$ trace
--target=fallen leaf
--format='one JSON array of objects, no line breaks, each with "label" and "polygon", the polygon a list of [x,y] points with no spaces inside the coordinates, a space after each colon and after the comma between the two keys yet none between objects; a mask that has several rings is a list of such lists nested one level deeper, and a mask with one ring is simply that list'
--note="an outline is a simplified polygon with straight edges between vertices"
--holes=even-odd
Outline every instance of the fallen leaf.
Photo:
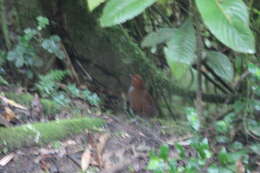
[{"label": "fallen leaf", "polygon": [[0,166],[5,166],[6,165],[14,158],[15,154],[13,153],[11,153],[3,157],[0,161]]},{"label": "fallen leaf", "polygon": [[14,112],[8,107],[5,107],[3,112],[1,113],[2,115],[6,120],[10,122],[12,120],[16,118],[16,116]]},{"label": "fallen leaf", "polygon": [[5,103],[20,109],[26,110],[28,109],[24,106],[15,102],[15,101],[9,99],[3,96],[0,96],[0,100],[1,98],[4,103],[5,101]]},{"label": "fallen leaf", "polygon": [[0,115],[0,126],[9,127],[11,125],[4,117]]},{"label": "fallen leaf", "polygon": [[90,147],[86,147],[85,151],[84,152],[81,157],[81,168],[84,172],[85,171],[88,169],[90,162],[91,156],[91,152],[89,148]]},{"label": "fallen leaf", "polygon": [[100,167],[103,167],[104,164],[103,163],[102,155],[103,155],[104,148],[108,139],[109,139],[110,135],[111,134],[105,133],[101,135],[100,134],[99,140],[97,141],[99,141],[96,146],[97,158],[97,162],[98,162]]}]

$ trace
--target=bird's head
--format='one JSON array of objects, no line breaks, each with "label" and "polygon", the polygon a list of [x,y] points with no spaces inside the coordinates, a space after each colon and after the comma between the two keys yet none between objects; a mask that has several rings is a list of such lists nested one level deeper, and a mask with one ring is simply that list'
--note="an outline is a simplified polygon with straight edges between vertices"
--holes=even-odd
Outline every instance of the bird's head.
[{"label": "bird's head", "polygon": [[139,74],[135,74],[131,75],[131,85],[135,88],[139,89],[143,89],[144,87],[144,82],[142,78]]}]

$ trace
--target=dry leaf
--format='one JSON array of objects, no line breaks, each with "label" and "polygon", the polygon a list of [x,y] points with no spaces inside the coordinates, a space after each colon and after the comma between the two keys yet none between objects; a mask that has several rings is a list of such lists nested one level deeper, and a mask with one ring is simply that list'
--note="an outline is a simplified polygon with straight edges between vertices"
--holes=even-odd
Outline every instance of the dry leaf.
[{"label": "dry leaf", "polygon": [[105,145],[110,136],[111,135],[107,133],[103,133],[105,134],[100,135],[98,144],[96,146],[97,157],[97,161],[100,167],[103,167],[104,163],[103,165],[103,161],[102,157]]},{"label": "dry leaf", "polygon": [[15,101],[9,99],[3,96],[0,96],[0,100],[1,98],[4,103],[5,101],[5,103],[20,109],[26,110],[28,109],[24,106],[15,102]]},{"label": "dry leaf", "polygon": [[97,148],[96,148],[98,153],[103,154],[103,151],[106,143],[110,136],[111,135],[107,133],[103,133],[105,134],[100,135],[98,145],[97,143]]},{"label": "dry leaf", "polygon": [[10,127],[9,126],[11,125],[4,117],[0,115],[0,126]]},{"label": "dry leaf", "polygon": [[14,112],[8,107],[5,107],[4,110],[4,112],[2,112],[2,116],[8,121],[10,122],[12,120],[16,118],[16,116]]},{"label": "dry leaf", "polygon": [[244,173],[245,171],[244,165],[243,164],[240,158],[238,161],[237,159],[236,166],[236,173]]},{"label": "dry leaf", "polygon": [[89,148],[90,147],[86,147],[85,151],[84,152],[81,157],[81,169],[84,171],[86,171],[89,166],[91,157],[91,152]]},{"label": "dry leaf", "polygon": [[0,161],[0,166],[5,166],[6,165],[14,158],[15,154],[13,153],[11,153],[3,157]]}]

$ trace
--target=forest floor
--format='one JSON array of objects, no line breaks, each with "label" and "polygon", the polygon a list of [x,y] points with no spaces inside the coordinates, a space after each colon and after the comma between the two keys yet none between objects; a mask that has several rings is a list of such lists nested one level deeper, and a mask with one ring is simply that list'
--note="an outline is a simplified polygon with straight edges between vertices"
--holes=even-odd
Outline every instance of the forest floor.
[{"label": "forest floor", "polygon": [[[149,152],[154,151],[159,148],[162,144],[172,144],[176,142],[182,142],[185,146],[185,140],[191,137],[187,134],[177,135],[173,132],[167,133],[162,124],[152,119],[143,119],[137,116],[131,117],[123,113],[117,115],[100,113],[96,114],[94,113],[89,116],[104,119],[106,124],[96,132],[90,131],[86,131],[78,135],[72,136],[60,141],[56,141],[44,146],[33,146],[19,149],[10,153],[0,154],[0,173],[47,173],[77,173],[84,172],[82,169],[86,172],[118,173],[131,172],[139,173],[150,172],[146,169],[149,157]],[[88,104],[81,102],[81,108],[90,109]],[[70,118],[69,112],[63,112],[62,114],[64,118]],[[174,147],[171,147],[171,155],[175,155]],[[61,114],[56,117],[62,118]]]}]

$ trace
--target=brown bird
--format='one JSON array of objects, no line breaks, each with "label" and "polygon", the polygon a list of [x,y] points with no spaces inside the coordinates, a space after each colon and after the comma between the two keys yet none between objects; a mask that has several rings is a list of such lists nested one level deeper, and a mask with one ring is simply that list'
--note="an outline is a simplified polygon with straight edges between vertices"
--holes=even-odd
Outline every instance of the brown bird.
[{"label": "brown bird", "polygon": [[147,116],[151,116],[155,114],[156,114],[157,110],[152,97],[146,89],[145,90],[144,82],[140,75],[136,74],[132,75],[131,76],[131,85],[128,91],[128,100],[130,104],[131,109],[137,114]]}]

